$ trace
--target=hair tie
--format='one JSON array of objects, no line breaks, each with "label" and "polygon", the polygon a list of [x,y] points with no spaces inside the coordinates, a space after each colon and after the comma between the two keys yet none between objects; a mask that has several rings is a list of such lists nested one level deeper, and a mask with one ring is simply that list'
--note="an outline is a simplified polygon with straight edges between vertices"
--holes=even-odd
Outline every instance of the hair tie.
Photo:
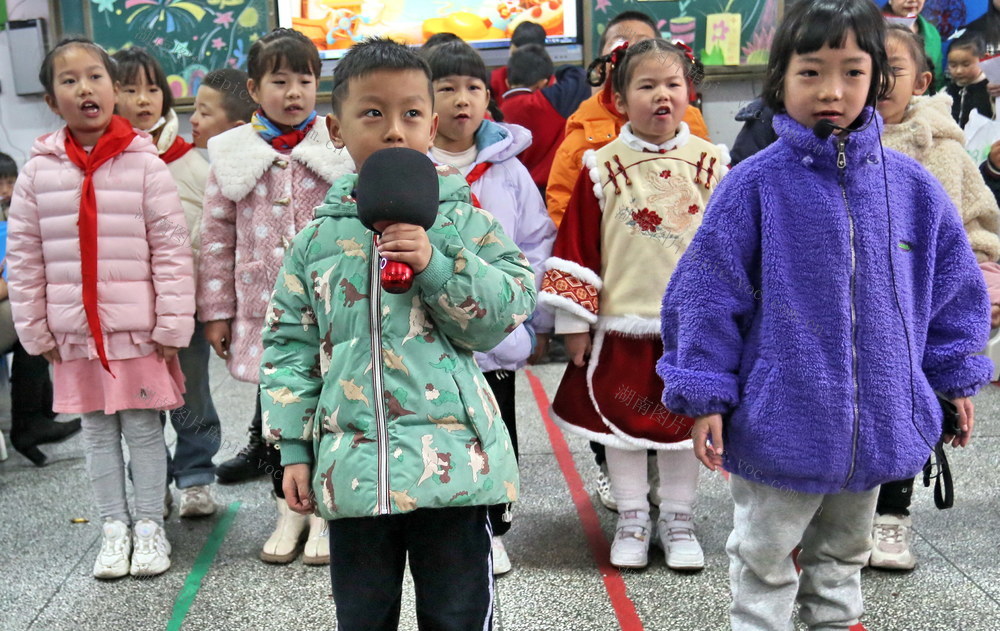
[{"label": "hair tie", "polygon": [[692,63],[695,61],[693,52],[691,48],[681,41],[678,40],[673,42],[675,46],[681,50],[686,58]]}]

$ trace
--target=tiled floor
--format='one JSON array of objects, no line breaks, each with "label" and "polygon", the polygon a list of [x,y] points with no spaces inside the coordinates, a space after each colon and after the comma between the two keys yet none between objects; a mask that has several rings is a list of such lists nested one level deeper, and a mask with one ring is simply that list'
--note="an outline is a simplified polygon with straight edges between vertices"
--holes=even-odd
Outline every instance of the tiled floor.
[{"label": "tiled floor", "polygon": [[[39,470],[15,452],[0,467],[0,627],[3,631],[122,630],[251,630],[334,629],[327,570],[295,563],[282,567],[266,566],[255,558],[273,523],[274,513],[265,480],[215,489],[221,512],[205,520],[180,520],[174,512],[166,526],[174,549],[172,570],[159,578],[101,583],[89,576],[100,536],[78,436],[63,444],[46,448],[52,464]],[[863,621],[870,631],[1000,630],[1000,492],[1000,389],[990,385],[977,399],[978,435],[970,448],[951,455],[957,503],[949,512],[934,509],[930,491],[918,485],[914,501],[919,569],[906,575],[865,570],[863,583],[867,609]],[[515,569],[497,582],[496,628],[506,630],[611,630],[621,628],[606,589],[527,380],[521,374],[518,393],[523,494],[507,544]],[[729,593],[724,543],[731,526],[731,504],[723,478],[703,470],[697,512],[698,531],[706,552],[707,568],[699,574],[677,574],[667,569],[658,551],[647,571],[625,574],[626,593],[644,630],[726,630]],[[218,461],[231,456],[244,443],[243,430],[253,410],[253,387],[233,381],[217,361],[212,367],[215,402],[223,418],[224,440]],[[585,440],[566,436],[577,469],[592,493],[595,468]],[[184,601],[195,585],[186,586],[200,554],[212,559],[193,601],[185,610]],[[203,551],[228,510],[236,514],[214,558]],[[552,363],[533,369],[551,397],[563,368]],[[599,505],[591,494],[605,537],[613,531],[615,516]],[[415,629],[411,588],[407,588],[402,629]],[[95,520],[84,524],[70,523],[77,516]]]}]

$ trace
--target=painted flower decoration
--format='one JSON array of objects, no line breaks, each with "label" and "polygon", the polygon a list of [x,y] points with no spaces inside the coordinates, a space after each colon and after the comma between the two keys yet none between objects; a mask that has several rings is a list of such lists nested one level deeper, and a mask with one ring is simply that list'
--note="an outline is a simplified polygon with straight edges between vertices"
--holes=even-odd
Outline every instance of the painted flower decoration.
[{"label": "painted flower decoration", "polygon": [[647,207],[632,213],[632,220],[639,226],[642,231],[655,232],[657,228],[662,222],[662,218],[654,212],[649,210]]},{"label": "painted flower decoration", "polygon": [[221,49],[225,47],[225,41],[221,38],[216,38],[212,40],[211,44],[216,50]]},{"label": "painted flower decoration", "polygon": [[232,11],[228,11],[226,12],[221,12],[217,15],[213,21],[214,24],[218,24],[223,26],[227,26],[233,22],[234,20]]},{"label": "painted flower decoration", "polygon": [[660,172],[659,176],[664,179],[669,179],[671,176],[671,171],[669,170],[664,170]]},{"label": "painted flower decoration", "polygon": [[695,204],[691,204],[688,209],[688,213],[693,215],[698,213],[699,209],[699,207]]}]

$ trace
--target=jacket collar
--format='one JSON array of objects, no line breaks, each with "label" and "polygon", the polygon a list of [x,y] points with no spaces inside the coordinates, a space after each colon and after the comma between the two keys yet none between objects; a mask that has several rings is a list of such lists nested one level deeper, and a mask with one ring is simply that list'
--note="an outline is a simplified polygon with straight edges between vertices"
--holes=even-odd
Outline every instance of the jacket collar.
[{"label": "jacket collar", "polygon": [[[832,135],[825,140],[816,136],[812,128],[805,127],[786,114],[782,113],[774,116],[773,127],[779,138],[795,152],[801,155],[804,163],[822,165],[828,165],[832,170],[836,168],[838,136]],[[862,122],[858,131],[850,132],[845,148],[846,157],[849,164],[865,159],[871,154],[875,153],[880,144],[880,132],[884,126],[881,116],[870,107],[865,107],[859,118]]]},{"label": "jacket collar", "polygon": [[636,151],[642,151],[656,153],[671,151],[676,149],[685,145],[690,137],[689,127],[683,120],[679,125],[675,136],[660,145],[656,145],[643,140],[639,138],[632,132],[630,123],[626,123],[620,130],[620,137],[623,143],[630,148]]},{"label": "jacket collar", "polygon": [[333,184],[340,176],[353,171],[353,164],[345,150],[332,148],[326,126],[318,120],[308,135],[288,154],[282,154],[261,138],[249,123],[225,132],[211,139],[208,144],[211,161],[221,191],[226,198],[235,201],[243,199],[256,185],[259,179],[276,160],[290,158],[303,164],[329,184]]}]

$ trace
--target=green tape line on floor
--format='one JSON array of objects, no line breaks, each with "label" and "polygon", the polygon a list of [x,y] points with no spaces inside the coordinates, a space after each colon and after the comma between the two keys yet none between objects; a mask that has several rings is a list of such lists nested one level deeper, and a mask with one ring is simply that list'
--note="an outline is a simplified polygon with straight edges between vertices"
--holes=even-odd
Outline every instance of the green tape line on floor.
[{"label": "green tape line on floor", "polygon": [[167,631],[179,631],[189,610],[195,599],[204,577],[208,572],[221,545],[234,520],[241,503],[237,501],[230,504],[225,513],[216,525],[195,561],[175,602],[171,619],[167,625]]}]

